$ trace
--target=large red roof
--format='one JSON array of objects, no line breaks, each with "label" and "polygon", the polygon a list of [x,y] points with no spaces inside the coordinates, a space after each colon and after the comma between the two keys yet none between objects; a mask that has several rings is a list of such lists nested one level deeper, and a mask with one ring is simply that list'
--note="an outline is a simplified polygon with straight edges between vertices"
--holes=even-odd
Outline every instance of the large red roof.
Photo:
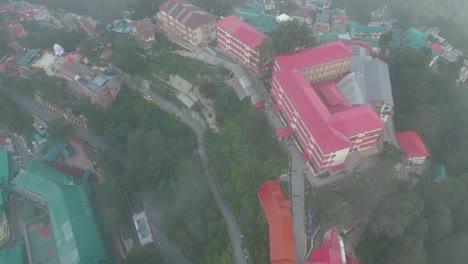
[{"label": "large red roof", "polygon": [[291,201],[285,198],[280,185],[277,181],[269,180],[259,190],[257,193],[266,216],[269,226],[270,253],[271,263],[274,264],[295,264],[295,252],[292,221],[292,217],[290,209]]},{"label": "large red roof", "polygon": [[408,158],[424,157],[428,157],[430,156],[423,142],[416,131],[402,131],[400,132],[396,132],[395,135],[397,139],[398,143],[403,151],[407,154]]},{"label": "large red roof", "polygon": [[20,23],[12,23],[14,24],[10,24],[10,33],[15,36],[19,36],[20,35],[25,34],[25,31],[23,27]]},{"label": "large red roof", "polygon": [[342,41],[337,41],[326,44],[297,51],[280,55],[275,57],[275,61],[279,64],[280,68],[284,70],[286,69],[297,68],[301,69],[309,66],[326,63],[327,62],[352,56],[352,52],[348,48]]},{"label": "large red roof", "polygon": [[231,15],[217,22],[217,26],[230,34],[250,47],[255,48],[261,45],[262,43],[267,37],[266,35],[254,28],[242,20],[233,15]]},{"label": "large red roof", "polygon": [[[370,106],[364,105],[352,106],[343,102],[340,95],[335,91],[330,92],[329,99],[334,102],[342,103],[341,108],[337,111],[338,108],[327,107],[328,102],[322,98],[313,87],[318,86],[324,89],[320,84],[316,84],[310,85],[298,69],[294,69],[287,71],[277,71],[273,73],[274,78],[277,80],[302,120],[315,139],[321,150],[325,153],[330,153],[353,146],[351,142],[348,138],[359,133],[381,128],[385,125],[375,113]],[[338,98],[333,99],[334,96]],[[323,93],[323,91],[318,92]]]},{"label": "large red roof", "polygon": [[182,0],[169,0],[160,5],[160,10],[163,11],[184,25],[192,29],[196,29],[205,24],[214,23],[216,22],[216,18],[211,14],[205,11],[198,7],[193,5],[186,1]]},{"label": "large red roof", "polygon": [[82,16],[81,18],[80,16],[79,22],[82,27],[87,33],[90,36],[94,38],[95,37],[97,37],[97,35],[95,31],[95,27],[94,26],[88,18]]},{"label": "large red roof", "polygon": [[305,263],[308,264],[359,264],[358,260],[350,255],[345,255],[345,253],[342,249],[340,245],[340,239],[339,234],[337,229],[331,226],[325,233],[323,237],[321,247],[315,250],[310,261]]},{"label": "large red roof", "polygon": [[149,38],[154,36],[155,35],[154,26],[148,18],[144,18],[144,19],[133,21],[130,23],[130,27],[135,29],[135,30],[138,34],[139,35],[144,37],[145,38]]}]

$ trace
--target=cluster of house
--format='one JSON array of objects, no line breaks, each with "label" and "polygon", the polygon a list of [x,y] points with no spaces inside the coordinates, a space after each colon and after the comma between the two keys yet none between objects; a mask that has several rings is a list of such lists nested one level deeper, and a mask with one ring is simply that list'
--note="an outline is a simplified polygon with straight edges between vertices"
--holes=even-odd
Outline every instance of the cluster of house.
[{"label": "cluster of house", "polygon": [[[291,204],[290,200],[286,199],[280,185],[277,181],[270,180],[261,186],[257,194],[266,216],[269,225],[270,247],[270,260],[272,264],[296,263],[295,245],[293,232],[292,217],[290,208]],[[352,255],[351,252],[346,252],[342,238],[339,233],[338,229],[334,227],[329,227],[317,241],[320,245],[314,245],[315,249],[310,258],[303,263],[308,264],[359,264],[359,260]]]}]

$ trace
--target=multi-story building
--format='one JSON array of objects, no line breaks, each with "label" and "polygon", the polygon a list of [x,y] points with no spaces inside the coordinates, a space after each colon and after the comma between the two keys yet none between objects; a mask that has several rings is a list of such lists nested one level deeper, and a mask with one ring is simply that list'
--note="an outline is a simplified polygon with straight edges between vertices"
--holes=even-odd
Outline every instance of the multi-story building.
[{"label": "multi-story building", "polygon": [[75,61],[66,61],[58,70],[59,74],[73,84],[78,87],[85,96],[90,98],[92,103],[98,104],[104,109],[108,109],[121,89],[121,80],[117,77],[103,74]]},{"label": "multi-story building", "polygon": [[193,45],[198,45],[205,42],[210,42],[216,38],[216,18],[211,14],[195,6],[184,0],[169,0],[160,5],[160,11],[158,14],[158,19],[162,24],[164,30],[176,36],[189,42]]},{"label": "multi-story building", "polygon": [[351,61],[352,53],[344,43],[339,41],[275,57],[271,93],[276,102],[276,106],[281,112],[283,121],[291,127],[294,134],[303,157],[316,172],[323,172],[328,170],[335,172],[346,168],[345,161],[350,152],[365,150],[375,145],[383,129],[384,123],[369,105],[354,105],[348,102],[337,86],[339,79],[349,73],[349,66]]},{"label": "multi-story building", "polygon": [[145,19],[134,21],[132,21],[129,26],[130,32],[130,33],[138,38],[138,45],[143,49],[149,49],[156,43],[154,26],[148,18],[143,18]]},{"label": "multi-story building", "polygon": [[253,69],[258,72],[260,71],[259,62],[260,57],[258,48],[266,38],[266,35],[252,27],[242,20],[233,15],[231,15],[217,22],[217,45],[229,54],[240,60],[243,63],[249,66]]}]

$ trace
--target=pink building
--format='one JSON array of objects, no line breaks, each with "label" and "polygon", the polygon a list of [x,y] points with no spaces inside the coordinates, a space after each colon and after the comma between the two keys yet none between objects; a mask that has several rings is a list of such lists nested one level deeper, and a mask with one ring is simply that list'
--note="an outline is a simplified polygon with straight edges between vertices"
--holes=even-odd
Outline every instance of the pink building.
[{"label": "pink building", "polygon": [[283,121],[291,128],[287,134],[282,133],[282,137],[294,134],[299,143],[303,158],[317,173],[329,170],[334,172],[346,169],[345,160],[350,153],[367,149],[375,145],[385,125],[370,105],[353,105],[348,102],[336,85],[340,79],[348,73],[352,54],[346,45],[340,41],[331,43],[286,54],[275,57],[273,74],[271,83],[272,87],[271,93],[276,103],[275,108],[281,111]]},{"label": "pink building", "polygon": [[136,21],[132,21],[130,24],[130,33],[138,38],[138,45],[143,49],[150,49],[156,42],[155,35],[154,26],[148,18],[144,18],[144,19]]},{"label": "pink building", "polygon": [[80,88],[80,89],[85,96],[90,98],[92,103],[99,104],[104,109],[108,109],[121,89],[121,81],[116,77],[103,74],[101,72],[93,70],[84,65],[74,61],[67,61],[58,70],[63,77],[75,85]]},{"label": "pink building", "polygon": [[259,47],[266,38],[266,35],[252,27],[242,20],[233,15],[231,15],[217,22],[217,43],[219,47],[225,50],[228,54],[232,55],[258,72],[262,69],[258,66],[259,60]]}]

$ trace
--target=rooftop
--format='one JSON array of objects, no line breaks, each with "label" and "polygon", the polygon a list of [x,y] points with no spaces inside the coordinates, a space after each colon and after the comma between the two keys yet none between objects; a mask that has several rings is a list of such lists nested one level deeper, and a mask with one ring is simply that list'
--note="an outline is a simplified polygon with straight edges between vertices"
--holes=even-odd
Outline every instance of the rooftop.
[{"label": "rooftop", "polygon": [[295,263],[295,252],[293,230],[292,217],[290,208],[291,204],[291,201],[285,198],[280,185],[277,181],[269,180],[260,189],[257,194],[266,216],[269,226],[270,256],[272,264]]},{"label": "rooftop", "polygon": [[394,105],[390,79],[388,65],[384,62],[382,60],[365,55],[354,55],[352,59],[350,67],[351,73],[344,77],[337,85],[340,90],[351,104],[365,104],[370,103],[371,100],[383,100],[392,105]]},{"label": "rooftop", "polygon": [[80,16],[79,22],[81,26],[86,32],[88,35],[94,38],[97,37],[97,33],[95,31],[95,27],[91,21],[86,17],[82,16],[81,18]]},{"label": "rooftop", "polygon": [[254,2],[246,6],[246,8],[238,10],[234,12],[235,16],[243,20],[250,25],[261,32],[265,33],[273,31],[277,29],[277,25],[275,21],[276,17],[272,15],[266,14],[262,5],[256,2]]},{"label": "rooftop", "polygon": [[26,67],[30,66],[29,65],[33,60],[39,53],[41,51],[37,50],[33,49],[34,50],[29,50],[24,56],[20,58],[17,62],[20,66]]},{"label": "rooftop", "polygon": [[315,250],[309,262],[305,262],[308,264],[359,264],[359,261],[357,259],[350,255],[345,254],[342,240],[340,237],[337,229],[333,227],[328,228],[323,237],[321,246]]},{"label": "rooftop", "polygon": [[407,154],[408,158],[415,158],[428,157],[430,156],[423,142],[416,131],[408,131],[410,130],[406,131],[396,132],[395,135],[399,144],[401,149]]},{"label": "rooftop", "polygon": [[14,189],[19,192],[40,203],[46,205],[49,213],[52,232],[56,242],[58,256],[61,263],[77,264],[85,262],[92,263],[102,259],[106,259],[106,254],[97,228],[95,223],[89,198],[81,180],[72,178],[68,175],[52,168],[44,164],[39,160],[32,160],[25,170],[21,170],[18,176],[13,179]]},{"label": "rooftop", "polygon": [[351,32],[364,33],[370,33],[368,34],[377,33],[382,33],[383,30],[382,26],[372,26],[359,24],[359,23],[355,21],[351,21],[348,23]]},{"label": "rooftop", "polygon": [[154,26],[148,18],[144,18],[144,19],[133,21],[130,24],[130,28],[135,28],[136,32],[138,33],[138,35],[142,36],[145,38],[149,38],[154,36],[155,35]]},{"label": "rooftop", "polygon": [[282,69],[287,69],[296,68],[300,69],[314,65],[325,63],[336,60],[353,56],[351,52],[345,44],[341,41],[337,41],[335,42],[329,43],[293,52],[280,55],[275,57],[276,61]]},{"label": "rooftop", "polygon": [[247,45],[252,48],[255,48],[261,45],[262,43],[267,37],[266,35],[254,28],[245,22],[234,15],[231,15],[217,22],[217,26],[223,30],[229,33],[233,36]]},{"label": "rooftop", "polygon": [[7,149],[4,148],[0,150],[0,184],[6,184],[9,182],[9,178],[10,172],[8,158],[8,153]]},{"label": "rooftop", "polygon": [[184,25],[192,29],[196,29],[205,24],[214,23],[216,22],[216,18],[211,14],[207,12],[196,6],[195,6],[184,0],[169,0],[160,5],[160,10],[166,13],[177,20]]}]

